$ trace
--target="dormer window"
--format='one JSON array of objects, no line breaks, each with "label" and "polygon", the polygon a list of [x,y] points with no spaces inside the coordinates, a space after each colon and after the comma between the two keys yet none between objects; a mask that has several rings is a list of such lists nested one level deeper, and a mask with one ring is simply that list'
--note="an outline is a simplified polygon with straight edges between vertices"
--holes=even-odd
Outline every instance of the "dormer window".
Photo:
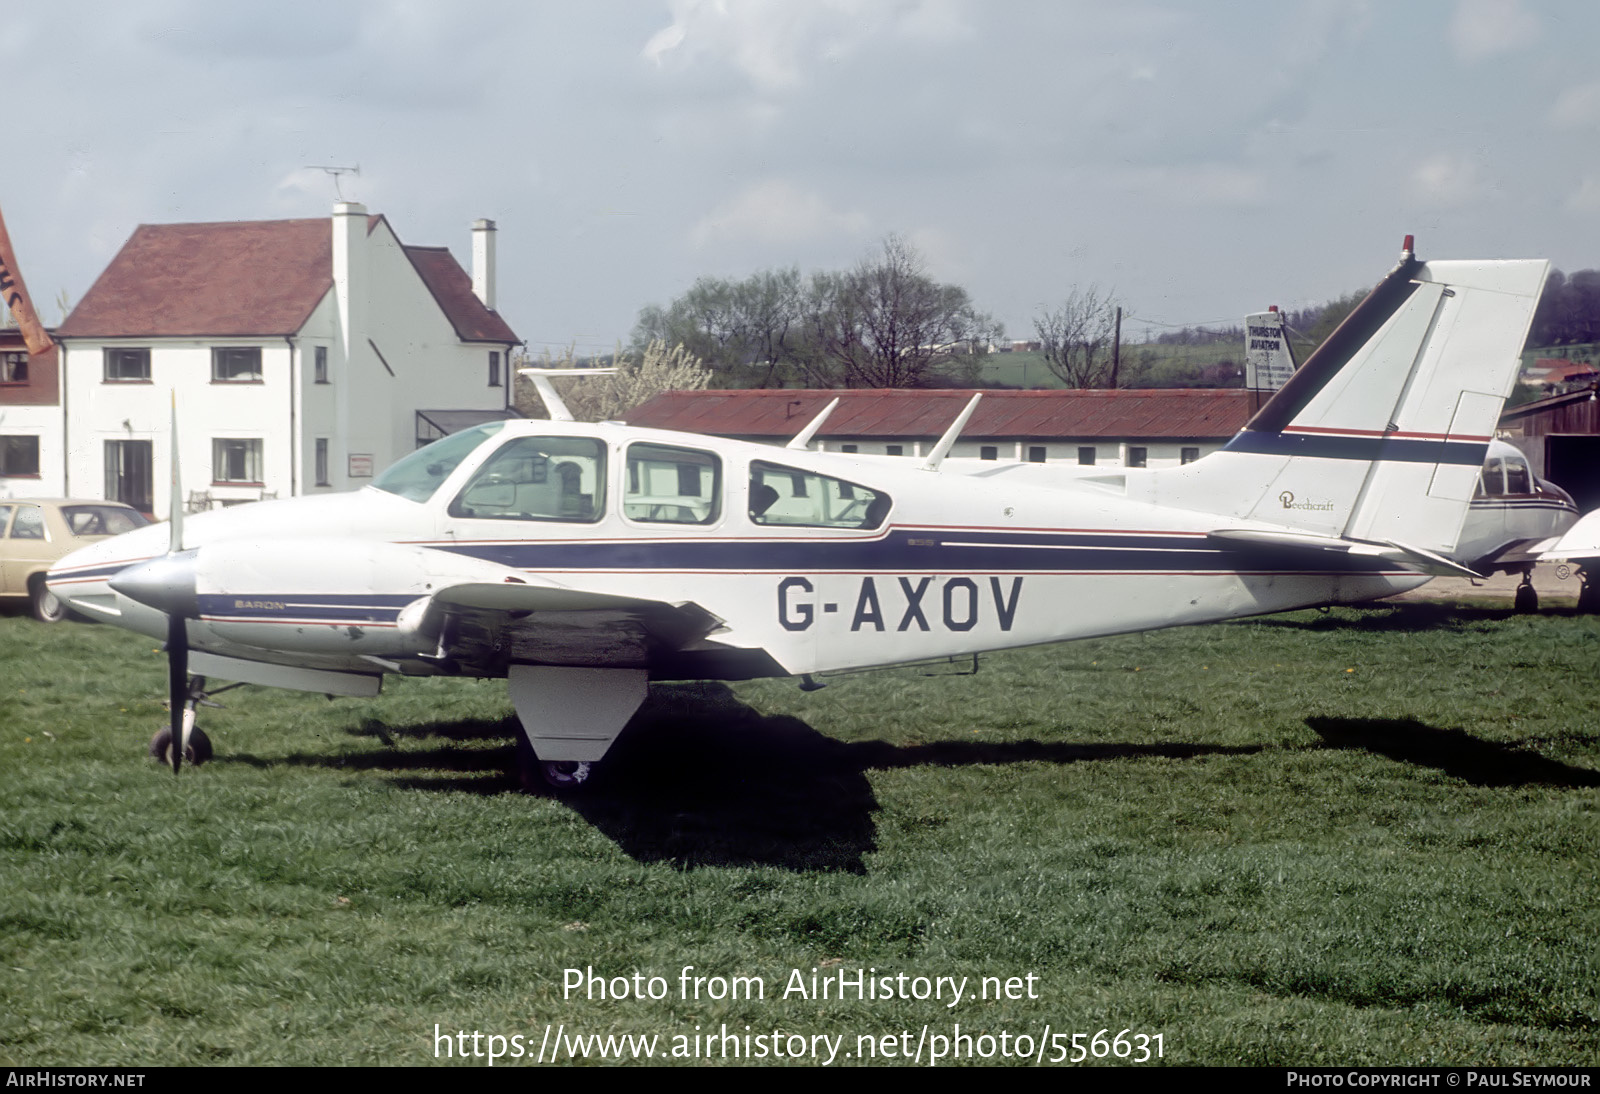
[{"label": "dormer window", "polygon": [[261,364],[261,349],[257,347],[219,347],[213,349],[212,382],[258,382],[262,381]]}]

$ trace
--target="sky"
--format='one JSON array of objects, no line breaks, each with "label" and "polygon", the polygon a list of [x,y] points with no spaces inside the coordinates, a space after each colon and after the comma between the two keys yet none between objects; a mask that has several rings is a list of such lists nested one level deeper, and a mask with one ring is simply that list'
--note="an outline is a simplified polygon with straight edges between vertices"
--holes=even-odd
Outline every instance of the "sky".
[{"label": "sky", "polygon": [[[1124,302],[1130,337],[1190,324],[1235,323],[1248,311],[1313,304],[1371,285],[1391,267],[1408,232],[1424,258],[1547,258],[1568,271],[1600,265],[1600,68],[1600,6],[1585,0],[1277,0],[1259,3],[1042,0],[450,0],[294,0],[223,4],[213,0],[11,1],[0,21],[0,94],[9,131],[0,151],[0,202],[24,276],[47,324],[59,321],[58,295],[78,301],[138,224],[327,216],[340,194],[386,216],[404,243],[447,246],[469,267],[472,220],[498,222],[499,311],[533,350],[604,350],[628,338],[642,306],[668,303],[703,276],[742,278],[765,268],[844,269],[869,256],[891,232],[912,242],[935,279],[960,285],[1016,339],[1031,338],[1034,317],[1076,289],[1096,286]],[[360,166],[337,180],[320,166]]]}]

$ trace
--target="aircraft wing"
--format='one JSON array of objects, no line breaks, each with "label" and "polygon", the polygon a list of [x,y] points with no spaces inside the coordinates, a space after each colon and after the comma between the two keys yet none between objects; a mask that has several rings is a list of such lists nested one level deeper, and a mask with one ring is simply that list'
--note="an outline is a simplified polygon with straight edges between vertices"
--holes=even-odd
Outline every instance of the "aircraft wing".
[{"label": "aircraft wing", "polygon": [[1396,542],[1364,541],[1284,530],[1250,529],[1219,529],[1208,533],[1208,540],[1221,547],[1241,551],[1280,552],[1287,551],[1301,553],[1309,559],[1334,555],[1380,560],[1434,576],[1461,576],[1480,579],[1483,575],[1438,553]]},{"label": "aircraft wing", "polygon": [[1577,561],[1600,558],[1600,509],[1585,515],[1538,556],[1542,561]]},{"label": "aircraft wing", "polygon": [[673,603],[564,587],[508,581],[478,582],[456,584],[434,592],[430,611],[443,611],[451,620],[443,644],[450,655],[489,662],[496,654],[543,663],[606,667],[645,667],[722,629],[724,620],[691,601]]}]

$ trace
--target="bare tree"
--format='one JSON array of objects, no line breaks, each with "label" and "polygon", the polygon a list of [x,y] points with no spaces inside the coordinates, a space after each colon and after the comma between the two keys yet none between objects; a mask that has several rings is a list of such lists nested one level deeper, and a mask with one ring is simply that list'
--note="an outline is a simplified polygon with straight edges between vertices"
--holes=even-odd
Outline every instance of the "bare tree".
[{"label": "bare tree", "polygon": [[1057,308],[1045,311],[1034,319],[1035,330],[1048,366],[1055,375],[1072,388],[1108,387],[1112,380],[1113,341],[1118,303],[1113,296],[1092,285],[1086,289],[1074,289]]},{"label": "bare tree", "polygon": [[950,357],[984,351],[1000,329],[992,317],[975,310],[964,288],[937,283],[926,274],[920,254],[900,237],[892,234],[883,243],[880,255],[864,260],[847,273],[814,275],[807,309],[810,332],[818,355],[838,370],[841,381],[852,387],[918,387],[927,384]]}]

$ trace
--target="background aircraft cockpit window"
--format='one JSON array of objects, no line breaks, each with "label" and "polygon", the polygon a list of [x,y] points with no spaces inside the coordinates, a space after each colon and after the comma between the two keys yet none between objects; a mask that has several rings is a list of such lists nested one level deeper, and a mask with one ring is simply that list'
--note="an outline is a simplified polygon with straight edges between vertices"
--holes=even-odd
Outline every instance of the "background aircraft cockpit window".
[{"label": "background aircraft cockpit window", "polygon": [[505,421],[492,421],[448,435],[409,454],[386,469],[370,484],[379,489],[418,502],[428,501],[441,484],[473,450],[504,427]]},{"label": "background aircraft cockpit window", "polygon": [[520,437],[504,444],[480,468],[448,508],[450,515],[460,517],[540,521],[595,522],[604,514],[605,447],[597,440],[583,437]]},{"label": "background aircraft cockpit window", "polygon": [[1529,466],[1523,458],[1508,457],[1505,462],[1506,485],[1505,490],[1507,494],[1526,495],[1534,493]]},{"label": "background aircraft cockpit window", "polygon": [[1530,495],[1535,493],[1533,477],[1525,458],[1518,456],[1491,456],[1485,462],[1480,478],[1477,496],[1496,497],[1506,495]]},{"label": "background aircraft cockpit window", "polygon": [[627,476],[623,506],[624,515],[634,521],[693,524],[711,524],[720,514],[720,460],[711,453],[663,445],[638,443],[629,447],[627,457]]},{"label": "background aircraft cockpit window", "polygon": [[865,529],[878,528],[888,513],[890,502],[889,496],[857,484],[790,467],[756,461],[751,466],[749,515],[754,524]]}]

